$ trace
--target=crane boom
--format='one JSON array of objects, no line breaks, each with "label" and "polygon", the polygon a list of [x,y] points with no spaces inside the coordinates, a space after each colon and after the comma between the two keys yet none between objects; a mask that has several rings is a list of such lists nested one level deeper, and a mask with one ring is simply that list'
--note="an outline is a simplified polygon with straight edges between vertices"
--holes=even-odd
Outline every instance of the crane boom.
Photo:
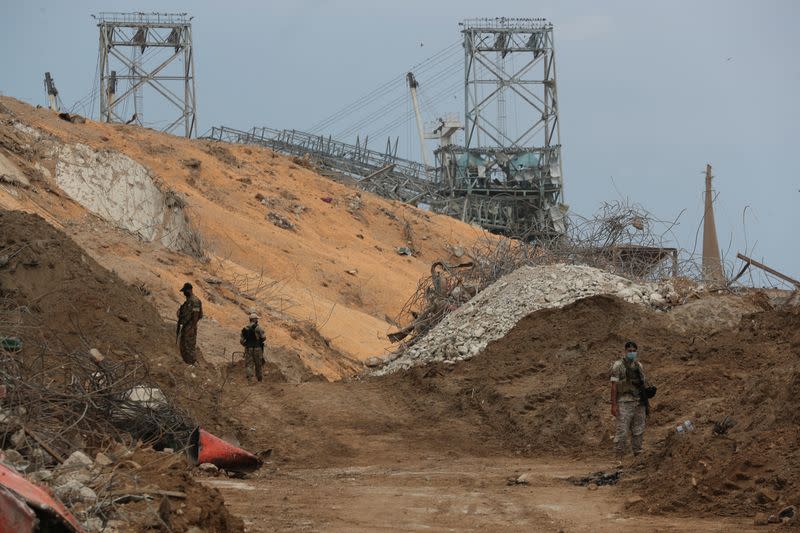
[{"label": "crane boom", "polygon": [[49,106],[52,111],[58,112],[60,111],[58,103],[58,91],[55,86],[55,84],[50,72],[45,72],[45,81],[44,79],[46,93],[47,93],[49,101]]},{"label": "crane boom", "polygon": [[411,94],[412,102],[416,118],[416,122],[419,138],[421,151],[422,161],[426,169],[430,167],[427,156],[427,151],[425,143],[425,137],[423,129],[422,120],[417,98],[417,89],[419,85],[412,72],[408,72],[406,77],[408,82]]}]

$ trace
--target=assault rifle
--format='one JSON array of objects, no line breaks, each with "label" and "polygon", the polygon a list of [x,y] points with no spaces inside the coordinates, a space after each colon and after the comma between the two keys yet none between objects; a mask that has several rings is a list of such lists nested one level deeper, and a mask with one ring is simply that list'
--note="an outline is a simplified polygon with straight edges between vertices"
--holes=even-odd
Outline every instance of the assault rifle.
[{"label": "assault rifle", "polygon": [[644,404],[646,416],[649,415],[650,406],[649,403],[649,399],[655,396],[658,387],[652,386],[644,386],[639,389],[640,391],[640,401]]}]

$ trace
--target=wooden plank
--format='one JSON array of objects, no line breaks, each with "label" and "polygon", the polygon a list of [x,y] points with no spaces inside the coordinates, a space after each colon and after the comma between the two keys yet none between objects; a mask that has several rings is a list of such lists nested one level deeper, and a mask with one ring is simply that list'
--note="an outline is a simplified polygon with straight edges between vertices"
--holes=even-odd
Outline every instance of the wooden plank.
[{"label": "wooden plank", "polygon": [[800,288],[800,281],[794,279],[771,268],[740,253],[737,253],[737,258],[738,258],[771,274],[779,278]]},{"label": "wooden plank", "polygon": [[29,429],[23,425],[23,431],[27,434],[38,444],[50,455],[59,463],[63,463],[64,459],[60,455],[60,454],[42,440],[39,436],[34,433]]},{"label": "wooden plank", "polygon": [[187,497],[186,493],[175,491],[138,489],[133,488],[129,489],[120,489],[109,493],[107,496],[114,498],[124,496],[152,495],[163,496],[179,499],[186,499]]}]

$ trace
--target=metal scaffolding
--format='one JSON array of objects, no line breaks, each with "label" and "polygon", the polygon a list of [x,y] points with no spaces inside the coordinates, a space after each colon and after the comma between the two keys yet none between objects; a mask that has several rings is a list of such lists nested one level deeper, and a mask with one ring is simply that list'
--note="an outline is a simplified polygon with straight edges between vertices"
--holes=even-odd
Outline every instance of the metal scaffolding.
[{"label": "metal scaffolding", "polygon": [[[296,131],[258,128],[245,132],[222,127],[212,129],[211,139],[259,144],[287,154],[307,156],[320,166],[358,178],[360,187],[386,197],[425,207],[481,226],[491,231],[530,241],[558,239],[565,233],[567,208],[564,204],[553,26],[543,19],[469,19],[461,23],[464,49],[465,146],[452,145],[454,134],[462,127],[457,117],[442,118],[430,133],[424,133],[418,120],[418,129],[424,149],[424,138],[440,139],[434,170],[426,165],[396,157],[397,144],[389,141],[385,152],[367,150],[366,141],[351,145],[323,136]],[[418,84],[413,74],[406,75],[413,96]],[[497,111],[496,119],[488,112],[493,109]]]},{"label": "metal scaffolding", "polygon": [[[550,239],[564,232],[563,222],[567,207],[563,205],[562,169],[553,26],[544,19],[497,18],[493,19],[469,19],[461,23],[465,55],[464,82],[465,114],[465,146],[443,146],[436,151],[438,179],[450,188],[454,197],[464,198],[456,216],[498,232],[527,239]],[[488,114],[492,107],[498,110],[496,119]]]},{"label": "metal scaffolding", "polygon": [[349,144],[327,137],[294,130],[279,130],[263,127],[255,127],[247,132],[223,126],[213,127],[206,139],[244,144],[260,145],[288,155],[306,157],[322,169],[326,169],[355,178],[361,188],[388,198],[415,204],[420,202],[435,203],[439,197],[436,184],[426,173],[425,166],[417,162],[397,157],[397,143],[387,142],[385,151],[367,149],[368,140],[356,140],[356,144]]},{"label": "metal scaffolding", "polygon": [[[172,133],[183,124],[183,135],[188,138],[196,134],[196,114],[195,77],[191,17],[184,13],[101,13],[95,17],[98,21],[99,35],[99,64],[100,118],[107,122],[135,123],[143,126],[143,89],[150,88],[178,111],[177,117],[170,115],[161,131]],[[132,103],[132,116],[125,112],[128,103]]]}]

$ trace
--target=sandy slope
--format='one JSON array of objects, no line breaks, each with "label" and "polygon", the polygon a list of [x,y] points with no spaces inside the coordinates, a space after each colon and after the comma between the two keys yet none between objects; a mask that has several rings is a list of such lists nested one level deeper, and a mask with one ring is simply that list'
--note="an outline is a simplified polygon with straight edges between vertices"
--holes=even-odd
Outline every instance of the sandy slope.
[{"label": "sandy slope", "polygon": [[[0,151],[31,179],[31,189],[0,183],[0,207],[37,212],[53,224],[64,229],[103,265],[114,270],[126,281],[146,284],[163,317],[172,317],[179,302],[178,287],[187,280],[198,286],[208,319],[201,329],[201,343],[208,360],[220,362],[238,350],[237,333],[251,307],[265,315],[273,352],[280,355],[283,366],[298,358],[313,372],[334,378],[354,372],[365,358],[385,352],[390,347],[385,335],[392,320],[434,260],[450,257],[449,246],[469,246],[484,233],[461,222],[376,197],[320,176],[303,164],[265,149],[182,139],[135,127],[96,123],[72,124],[43,109],[36,109],[10,98],[1,98],[0,103]],[[23,135],[14,124],[19,121],[55,137],[55,143],[82,144],[99,151],[120,151],[149,169],[161,188],[177,193],[185,200],[188,219],[202,234],[207,261],[200,261],[117,229],[71,200],[55,183],[56,159]],[[396,248],[408,245],[406,227],[411,230],[415,257],[398,256]],[[270,212],[293,223],[294,229],[282,229],[266,218]],[[322,337],[312,334],[315,327]]]}]

